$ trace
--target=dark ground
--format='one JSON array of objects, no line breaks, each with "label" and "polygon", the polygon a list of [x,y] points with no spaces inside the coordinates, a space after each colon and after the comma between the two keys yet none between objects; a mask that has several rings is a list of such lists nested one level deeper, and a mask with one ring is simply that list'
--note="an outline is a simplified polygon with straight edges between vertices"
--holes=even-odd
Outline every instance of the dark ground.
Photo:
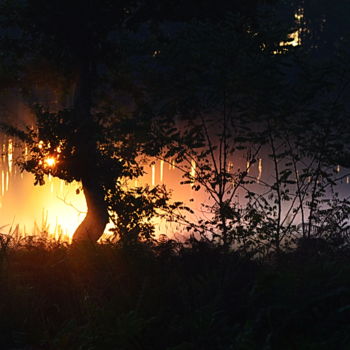
[{"label": "dark ground", "polygon": [[71,247],[56,243],[34,242],[8,247],[3,243],[1,252],[0,317],[0,349],[61,349],[181,350],[276,349],[350,349],[350,252],[346,250],[315,249],[299,250],[253,261],[234,252],[224,252],[221,248],[199,242],[187,247],[169,241],[161,244],[139,244],[127,247],[116,244],[109,244],[92,247]]}]

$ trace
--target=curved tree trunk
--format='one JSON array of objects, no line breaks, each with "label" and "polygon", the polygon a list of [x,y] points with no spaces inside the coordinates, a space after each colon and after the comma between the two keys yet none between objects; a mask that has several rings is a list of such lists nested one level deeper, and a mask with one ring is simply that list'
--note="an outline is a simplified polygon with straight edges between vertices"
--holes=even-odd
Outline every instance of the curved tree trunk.
[{"label": "curved tree trunk", "polygon": [[87,212],[86,216],[76,230],[73,236],[73,242],[77,243],[86,241],[95,242],[101,237],[107,224],[109,220],[109,217],[106,203],[105,203],[103,194],[103,190],[97,182],[93,180],[82,180],[83,189],[87,205]]},{"label": "curved tree trunk", "polygon": [[79,73],[77,82],[73,108],[79,122],[77,137],[75,141],[77,150],[77,155],[76,160],[79,171],[78,176],[81,180],[84,193],[87,205],[87,212],[86,216],[76,230],[73,236],[73,243],[82,242],[86,241],[95,242],[101,237],[109,220],[107,206],[104,200],[104,191],[100,181],[101,177],[101,170],[99,167],[99,152],[97,148],[96,135],[96,129],[91,111],[92,107],[92,97],[93,83],[96,77],[94,61],[90,60],[88,55],[84,55],[80,57],[79,68]]}]

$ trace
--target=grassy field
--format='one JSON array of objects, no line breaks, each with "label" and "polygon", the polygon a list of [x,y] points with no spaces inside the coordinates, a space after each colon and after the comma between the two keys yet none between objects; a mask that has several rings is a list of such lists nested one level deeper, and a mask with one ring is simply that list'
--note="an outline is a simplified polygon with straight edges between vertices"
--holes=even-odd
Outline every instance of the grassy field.
[{"label": "grassy field", "polygon": [[75,349],[168,350],[287,349],[350,349],[350,252],[346,250],[338,251],[312,249],[295,251],[253,261],[235,252],[226,252],[216,246],[201,242],[182,244],[170,241],[160,243],[125,246],[118,244],[101,244],[96,246],[74,247],[59,243],[36,240],[28,240],[8,245],[2,238],[0,256],[0,349]]}]

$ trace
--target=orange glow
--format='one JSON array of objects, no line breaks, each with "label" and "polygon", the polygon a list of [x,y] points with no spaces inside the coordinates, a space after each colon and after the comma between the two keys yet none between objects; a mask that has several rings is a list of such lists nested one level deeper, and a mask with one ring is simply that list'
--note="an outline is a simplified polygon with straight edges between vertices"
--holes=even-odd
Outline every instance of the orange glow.
[{"label": "orange glow", "polygon": [[45,165],[49,167],[54,167],[56,164],[56,159],[53,157],[49,157],[45,159]]},{"label": "orange glow", "polygon": [[[0,225],[5,227],[0,233],[6,233],[16,229],[22,235],[45,235],[63,240],[70,241],[74,232],[85,216],[87,208],[83,191],[75,191],[82,186],[76,182],[68,184],[54,176],[53,168],[59,165],[63,145],[56,148],[51,154],[42,140],[37,145],[43,158],[39,160],[39,165],[46,170],[45,182],[44,186],[33,186],[34,178],[32,174],[19,172],[15,161],[18,156],[30,157],[30,151],[27,145],[22,149],[16,148],[16,140],[8,138],[2,146],[5,151],[0,160]],[[181,201],[197,213],[201,212],[203,203],[209,203],[205,191],[196,192],[195,199],[189,202],[192,196],[189,189],[194,186],[198,174],[199,166],[193,158],[188,165],[192,184],[184,186],[179,183],[184,175],[174,159],[170,159],[168,168],[164,166],[165,160],[153,160],[145,175],[129,183],[128,185],[140,186],[165,184],[172,193],[172,201]],[[165,234],[172,238],[184,229],[181,224],[176,222],[167,222],[162,218],[152,218],[152,223],[156,224],[155,233],[156,237],[160,234]],[[109,230],[114,226],[110,223],[106,228],[104,238],[110,234]],[[228,167],[228,171],[232,170],[233,163],[231,160]],[[259,172],[263,165],[259,162]],[[190,219],[191,214],[185,214]]]}]

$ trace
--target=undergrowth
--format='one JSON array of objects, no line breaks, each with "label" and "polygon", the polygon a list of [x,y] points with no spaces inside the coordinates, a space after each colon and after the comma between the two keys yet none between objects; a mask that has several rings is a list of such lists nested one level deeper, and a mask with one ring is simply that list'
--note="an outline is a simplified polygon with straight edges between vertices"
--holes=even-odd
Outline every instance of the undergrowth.
[{"label": "undergrowth", "polygon": [[348,251],[336,252],[307,251],[298,249],[291,252],[268,257],[263,260],[252,260],[233,251],[228,251],[208,243],[193,240],[182,244],[170,240],[151,244],[137,243],[131,245],[107,244],[74,247],[66,244],[36,240],[18,242],[14,244],[2,240],[0,248],[0,349],[83,349],[160,350],[295,349],[350,349],[350,255]]}]

